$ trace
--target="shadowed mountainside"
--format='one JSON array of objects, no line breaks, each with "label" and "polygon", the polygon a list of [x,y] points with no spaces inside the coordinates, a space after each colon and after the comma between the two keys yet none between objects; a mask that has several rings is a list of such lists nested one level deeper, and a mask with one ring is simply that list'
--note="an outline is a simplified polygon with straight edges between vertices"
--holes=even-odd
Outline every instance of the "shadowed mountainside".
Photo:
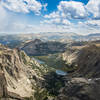
[{"label": "shadowed mountainside", "polygon": [[94,45],[90,45],[90,46],[83,48],[79,53],[79,55],[77,59],[77,63],[79,67],[79,68],[77,72],[83,76],[85,76],[89,78],[90,77],[95,77],[93,78],[100,77],[100,47],[98,47]]},{"label": "shadowed mountainside", "polygon": [[37,39],[33,40],[35,41],[31,41],[27,43],[26,43],[22,46],[20,47],[22,51],[23,49],[26,53],[27,54],[31,56],[37,56],[51,54],[62,52],[64,52],[66,49],[66,44],[54,41],[53,43],[53,41],[49,42],[50,41],[46,42],[42,42],[41,40]]},{"label": "shadowed mountainside", "polygon": [[[96,45],[90,44],[92,45],[89,45],[77,51],[78,50],[74,50],[74,52],[66,52],[67,57],[65,57],[66,63],[68,63],[68,60],[69,60],[70,64],[73,64],[78,66],[77,70],[73,73],[69,75],[65,76],[64,77],[64,83],[65,81],[64,87],[60,88],[58,95],[55,99],[56,100],[100,100],[100,47],[97,47]],[[68,59],[73,59],[71,60]],[[63,56],[65,56],[64,54]]]}]

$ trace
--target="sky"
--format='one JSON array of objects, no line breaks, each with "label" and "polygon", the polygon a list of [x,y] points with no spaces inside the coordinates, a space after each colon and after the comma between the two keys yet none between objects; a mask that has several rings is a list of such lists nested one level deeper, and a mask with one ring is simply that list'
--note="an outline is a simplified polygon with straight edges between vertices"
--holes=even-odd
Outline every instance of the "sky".
[{"label": "sky", "polygon": [[0,0],[0,33],[12,33],[10,34],[19,33],[29,33],[48,32],[64,32],[68,33],[73,32],[79,34],[85,34],[100,33],[100,0]]}]

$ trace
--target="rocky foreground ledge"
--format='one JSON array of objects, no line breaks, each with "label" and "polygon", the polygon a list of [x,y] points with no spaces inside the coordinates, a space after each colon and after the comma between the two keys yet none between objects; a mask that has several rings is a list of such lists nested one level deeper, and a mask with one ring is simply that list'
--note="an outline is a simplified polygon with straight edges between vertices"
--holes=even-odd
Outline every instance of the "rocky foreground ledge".
[{"label": "rocky foreground ledge", "polygon": [[33,60],[29,57],[22,51],[21,51],[18,49],[11,49],[2,45],[0,45],[0,100],[2,99],[4,100],[8,99],[6,100],[21,100],[25,99],[23,100],[29,99],[32,95],[32,100],[36,99],[34,98],[34,94],[36,90],[37,84],[39,80],[43,80],[43,77],[42,76],[49,71],[48,67],[46,67]]},{"label": "rocky foreground ledge", "polygon": [[1,96],[0,100],[14,100],[12,99],[17,100],[24,100],[24,98],[23,98],[19,95],[15,93],[9,92],[7,89],[7,82],[3,71],[0,71],[0,98]]}]

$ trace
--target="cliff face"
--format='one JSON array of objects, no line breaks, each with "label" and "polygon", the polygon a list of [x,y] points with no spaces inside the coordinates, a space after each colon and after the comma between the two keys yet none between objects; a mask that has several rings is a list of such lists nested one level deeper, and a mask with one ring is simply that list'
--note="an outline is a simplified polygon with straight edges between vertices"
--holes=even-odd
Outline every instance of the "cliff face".
[{"label": "cliff face", "polygon": [[8,96],[7,91],[7,86],[6,88],[7,85],[5,77],[3,71],[0,71],[0,97],[3,97]]},{"label": "cliff face", "polygon": [[33,95],[34,94],[36,85],[39,79],[43,80],[42,79],[42,75],[46,73],[48,70],[48,68],[43,66],[44,65],[41,65],[36,61],[33,60],[27,56],[24,52],[17,49],[13,49],[13,50],[8,48],[1,45],[0,46],[0,97],[7,97],[7,96],[9,93],[11,97],[11,94],[15,94],[20,96],[21,97],[29,97]]},{"label": "cliff face", "polygon": [[[68,51],[65,53],[63,55],[65,59],[63,59],[67,61],[65,62],[71,61],[70,64],[72,64],[77,65],[77,69],[74,73],[69,75],[68,77],[68,75],[64,77],[64,83],[65,81],[64,87],[59,90],[59,93],[56,99],[54,100],[100,100],[100,47],[98,47],[94,45],[89,45],[79,50],[76,50],[74,52]],[[75,60],[69,60],[72,59],[73,57],[74,59]],[[75,56],[74,57],[71,55],[74,55],[75,53]],[[77,51],[77,53],[75,52]]]},{"label": "cliff face", "polygon": [[68,50],[64,53],[62,55],[63,60],[66,61],[67,64],[70,65],[77,66],[77,68],[76,73],[77,73],[81,76],[89,78],[93,77],[92,78],[100,77],[100,67],[99,69],[100,63],[100,47],[99,47],[95,45],[89,44],[91,45],[87,45],[79,49],[78,47],[78,49],[74,48],[73,50],[73,48],[69,50]]},{"label": "cliff face", "polygon": [[79,56],[77,58],[77,63],[79,67],[78,71],[77,72],[83,76],[90,78],[93,77],[91,78],[96,78],[100,77],[100,47],[94,46],[96,45],[92,45],[87,47],[86,47],[82,49],[79,53]]},{"label": "cliff face", "polygon": [[61,55],[63,60],[67,62],[65,63],[70,65],[74,63],[74,61],[75,63],[78,55],[78,50],[69,49],[65,52],[61,54],[63,55]]}]

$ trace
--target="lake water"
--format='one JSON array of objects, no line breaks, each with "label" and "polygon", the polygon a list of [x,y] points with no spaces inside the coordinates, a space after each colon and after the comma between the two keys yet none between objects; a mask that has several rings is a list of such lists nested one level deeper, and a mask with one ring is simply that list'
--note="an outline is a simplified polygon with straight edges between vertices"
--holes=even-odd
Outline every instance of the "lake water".
[{"label": "lake water", "polygon": [[62,76],[67,75],[67,72],[65,72],[61,70],[56,70],[56,74],[60,75],[64,75]]},{"label": "lake water", "polygon": [[[68,75],[66,74],[68,73],[61,70],[56,70],[56,74],[64,76],[64,75]],[[35,58],[32,59],[35,60],[39,63],[41,64],[45,64],[45,62]]]}]

